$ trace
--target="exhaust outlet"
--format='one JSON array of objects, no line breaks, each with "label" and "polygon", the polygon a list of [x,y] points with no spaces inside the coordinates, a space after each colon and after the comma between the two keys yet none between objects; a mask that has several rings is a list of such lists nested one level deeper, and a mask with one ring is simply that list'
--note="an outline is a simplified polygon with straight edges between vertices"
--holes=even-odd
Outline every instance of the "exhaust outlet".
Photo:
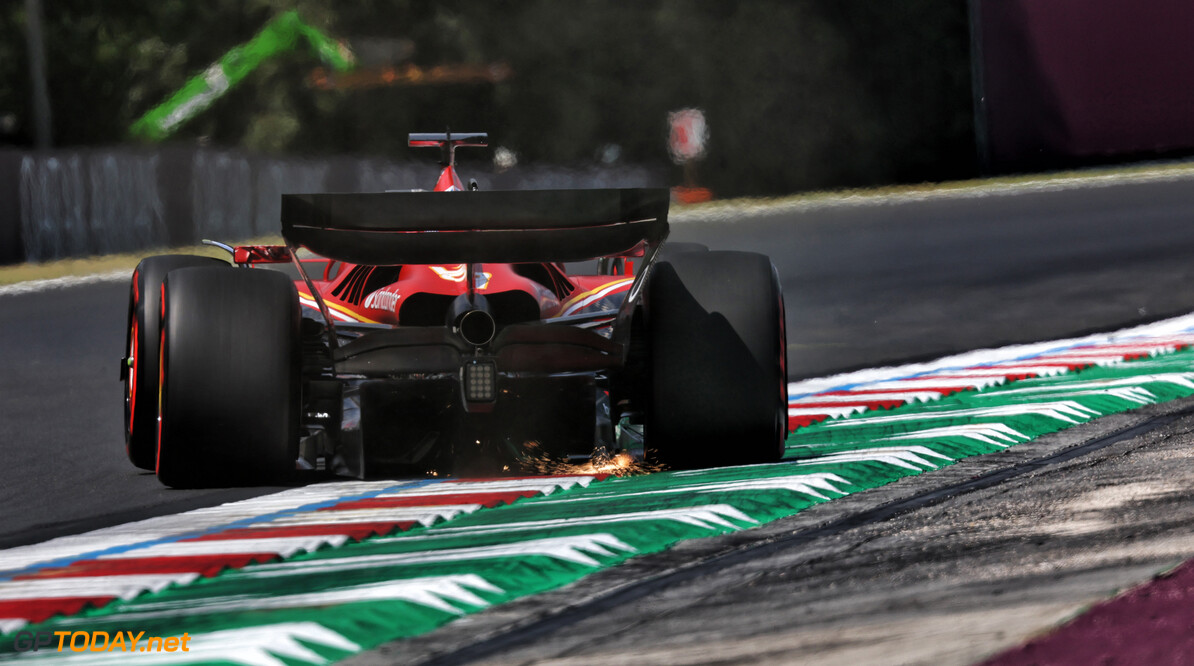
[{"label": "exhaust outlet", "polygon": [[449,326],[453,333],[457,335],[467,343],[475,347],[483,347],[492,341],[496,332],[496,322],[489,310],[488,302],[483,296],[475,295],[472,301],[465,295],[461,295],[454,300],[449,311]]},{"label": "exhaust outlet", "polygon": [[488,312],[480,310],[469,310],[458,317],[453,329],[461,338],[471,345],[478,347],[486,346],[494,337],[496,330],[496,323],[494,319]]}]

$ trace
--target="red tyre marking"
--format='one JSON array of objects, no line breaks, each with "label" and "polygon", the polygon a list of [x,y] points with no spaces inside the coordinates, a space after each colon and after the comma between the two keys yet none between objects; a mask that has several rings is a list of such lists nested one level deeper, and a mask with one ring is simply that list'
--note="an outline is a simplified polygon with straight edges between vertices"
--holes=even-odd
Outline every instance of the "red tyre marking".
[{"label": "red tyre marking", "polygon": [[781,348],[779,357],[780,365],[780,372],[781,422],[785,424],[784,431],[781,437],[784,441],[794,428],[787,416],[788,402],[789,404],[786,352],[787,341],[786,336],[786,311],[781,289],[779,294],[778,313],[780,332],[779,340]]},{"label": "red tyre marking", "polygon": [[137,324],[137,309],[140,303],[139,281],[139,270],[135,270],[132,279],[132,303],[130,311],[130,326],[129,357],[134,364],[130,367],[126,368],[128,385],[127,410],[126,454],[130,453],[129,440],[133,432],[135,423],[135,402],[137,355],[139,351],[138,339],[139,335],[139,328]]},{"label": "red tyre marking", "polygon": [[131,341],[129,353],[133,363],[127,370],[128,374],[128,394],[129,410],[128,433],[130,436],[133,432],[136,418],[136,374],[138,365],[137,360],[139,353],[139,349],[138,338],[140,333],[136,315],[134,309],[134,315],[131,325]]},{"label": "red tyre marking", "polygon": [[159,375],[157,421],[157,453],[155,463],[155,474],[160,474],[162,421],[162,399],[164,392],[164,379],[165,365],[164,361],[165,349],[165,318],[166,312],[165,285],[163,281],[160,293],[159,348]]}]

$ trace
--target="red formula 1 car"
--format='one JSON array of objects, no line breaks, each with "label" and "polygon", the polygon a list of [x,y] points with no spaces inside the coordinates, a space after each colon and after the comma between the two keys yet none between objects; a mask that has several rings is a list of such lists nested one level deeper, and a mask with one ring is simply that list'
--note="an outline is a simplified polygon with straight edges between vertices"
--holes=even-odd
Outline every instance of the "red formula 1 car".
[{"label": "red formula 1 car", "polygon": [[453,164],[456,147],[486,145],[486,134],[411,134],[411,145],[441,148],[444,166],[434,192],[284,195],[281,218],[285,246],[229,246],[233,263],[195,256],[154,256],[141,261],[132,278],[127,349],[121,368],[126,387],[126,440],[130,460],[172,486],[211,486],[294,481],[298,470],[320,470],[360,478],[392,474],[496,474],[534,471],[545,461],[575,462],[622,451],[679,468],[778,460],[787,431],[783,295],[775,269],[764,255],[667,244],[667,190],[617,189],[483,192],[463,185]]}]

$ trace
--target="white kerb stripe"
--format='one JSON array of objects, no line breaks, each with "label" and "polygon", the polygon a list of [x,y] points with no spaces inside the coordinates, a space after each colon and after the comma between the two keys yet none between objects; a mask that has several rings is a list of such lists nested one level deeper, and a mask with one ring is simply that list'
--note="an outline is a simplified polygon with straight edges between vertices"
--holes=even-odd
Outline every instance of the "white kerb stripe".
[{"label": "white kerb stripe", "polygon": [[427,507],[411,507],[330,511],[320,511],[284,516],[262,526],[332,524],[373,522],[403,522],[412,521],[428,526],[440,520],[448,520],[464,513],[471,513],[483,507],[479,504],[464,504]]},{"label": "white kerb stripe", "polygon": [[326,535],[324,536],[261,538],[255,539],[231,539],[192,541],[182,541],[158,544],[144,548],[138,548],[102,556],[99,560],[108,560],[226,554],[274,553],[283,557],[288,557],[303,551],[314,551],[325,545],[341,546],[349,539],[346,535]]},{"label": "white kerb stripe", "polygon": [[85,597],[116,597],[127,600],[147,591],[159,592],[173,584],[188,584],[200,576],[196,573],[176,573],[172,574],[143,574],[61,578],[48,578],[0,582],[0,600],[43,599]]}]

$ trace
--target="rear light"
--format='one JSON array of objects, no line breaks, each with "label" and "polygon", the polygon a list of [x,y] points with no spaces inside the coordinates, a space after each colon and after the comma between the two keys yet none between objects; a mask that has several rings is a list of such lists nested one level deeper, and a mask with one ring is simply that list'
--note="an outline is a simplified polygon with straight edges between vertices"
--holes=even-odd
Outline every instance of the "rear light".
[{"label": "rear light", "polygon": [[463,370],[464,393],[467,401],[472,402],[492,402],[496,400],[496,380],[497,376],[495,364],[489,361],[472,360],[465,363]]}]

